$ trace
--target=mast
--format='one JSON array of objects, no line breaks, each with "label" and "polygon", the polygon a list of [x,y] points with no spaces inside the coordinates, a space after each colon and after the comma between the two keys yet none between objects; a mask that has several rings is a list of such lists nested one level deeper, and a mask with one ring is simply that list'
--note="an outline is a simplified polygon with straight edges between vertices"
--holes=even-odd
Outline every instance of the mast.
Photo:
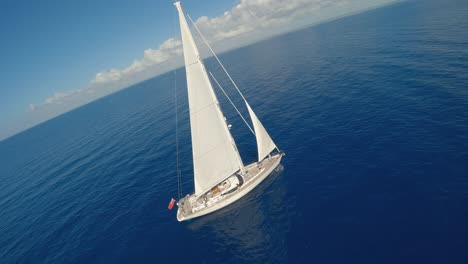
[{"label": "mast", "polygon": [[239,170],[244,174],[245,169],[237,148],[236,144],[230,132],[215,93],[212,86],[187,22],[180,2],[175,2],[179,17],[183,47],[186,73],[189,103],[192,146],[195,192],[198,195],[209,189],[227,177]]}]

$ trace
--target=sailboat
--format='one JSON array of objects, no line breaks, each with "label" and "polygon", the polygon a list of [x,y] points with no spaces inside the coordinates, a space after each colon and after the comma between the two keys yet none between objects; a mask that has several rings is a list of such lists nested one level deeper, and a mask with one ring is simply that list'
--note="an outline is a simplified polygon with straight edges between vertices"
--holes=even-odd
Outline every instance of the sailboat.
[{"label": "sailboat", "polygon": [[[233,80],[193,21],[193,24],[243,99],[251,119],[254,128],[253,131],[241,114],[242,118],[255,136],[258,150],[258,160],[252,163],[244,165],[236,145],[235,141],[230,132],[230,127],[223,113],[196,44],[192,35],[180,2],[175,2],[174,4],[178,12],[180,24],[187,83],[190,119],[192,151],[193,157],[194,193],[186,195],[177,202],[177,221],[183,221],[205,215],[225,207],[241,198],[257,186],[277,168],[284,154],[277,147],[251,107]],[[214,79],[220,88],[219,83]]]}]

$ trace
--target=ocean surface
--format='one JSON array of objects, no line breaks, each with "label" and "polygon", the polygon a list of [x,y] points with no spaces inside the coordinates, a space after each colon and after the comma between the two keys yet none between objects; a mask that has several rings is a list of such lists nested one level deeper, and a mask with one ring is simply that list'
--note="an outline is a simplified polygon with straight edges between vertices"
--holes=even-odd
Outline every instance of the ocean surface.
[{"label": "ocean surface", "polygon": [[[225,53],[220,57],[279,147],[286,152],[280,172],[273,175],[242,199],[230,206],[205,217],[182,223],[176,221],[175,210],[167,211],[170,197],[177,197],[175,134],[174,81],[177,77],[181,167],[184,195],[193,191],[191,151],[184,69],[151,79],[82,107],[0,142],[0,263],[360,263],[468,263],[468,1],[442,0],[404,2],[314,26]],[[233,126],[232,130],[245,163],[256,158],[255,140],[217,88],[223,109]],[[211,58],[205,62],[231,94],[236,94]]]}]

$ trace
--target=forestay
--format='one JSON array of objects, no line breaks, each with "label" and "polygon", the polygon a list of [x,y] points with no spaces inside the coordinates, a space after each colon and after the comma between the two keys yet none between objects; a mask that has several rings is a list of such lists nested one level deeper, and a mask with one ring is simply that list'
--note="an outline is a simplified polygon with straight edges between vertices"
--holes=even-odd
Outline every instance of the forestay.
[{"label": "forestay", "polygon": [[194,174],[195,192],[197,195],[202,193],[232,174],[239,169],[243,169],[243,165],[236,146],[227,126],[224,115],[221,111],[219,104],[202,61],[179,2],[175,3],[179,15],[179,19],[183,46],[189,102]]}]

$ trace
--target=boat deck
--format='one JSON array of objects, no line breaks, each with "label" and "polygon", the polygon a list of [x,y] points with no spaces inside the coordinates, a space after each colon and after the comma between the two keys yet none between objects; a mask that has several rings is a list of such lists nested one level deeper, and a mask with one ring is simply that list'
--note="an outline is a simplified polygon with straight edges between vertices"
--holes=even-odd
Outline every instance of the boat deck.
[{"label": "boat deck", "polygon": [[280,157],[275,155],[270,158],[271,159],[268,158],[259,163],[255,162],[250,164],[246,166],[246,174],[244,177],[244,182],[248,182],[257,175],[264,169],[267,170],[276,163],[276,160]]},{"label": "boat deck", "polygon": [[250,164],[245,167],[246,171],[246,175],[243,176],[244,183],[235,191],[231,193],[219,196],[212,200],[203,200],[204,194],[197,197],[193,194],[182,199],[178,204],[179,208],[178,213],[178,218],[188,219],[206,214],[218,209],[214,209],[217,207],[221,208],[235,201],[243,196],[256,186],[274,170],[278,166],[283,153],[279,153],[265,159],[261,163],[255,162]]}]

